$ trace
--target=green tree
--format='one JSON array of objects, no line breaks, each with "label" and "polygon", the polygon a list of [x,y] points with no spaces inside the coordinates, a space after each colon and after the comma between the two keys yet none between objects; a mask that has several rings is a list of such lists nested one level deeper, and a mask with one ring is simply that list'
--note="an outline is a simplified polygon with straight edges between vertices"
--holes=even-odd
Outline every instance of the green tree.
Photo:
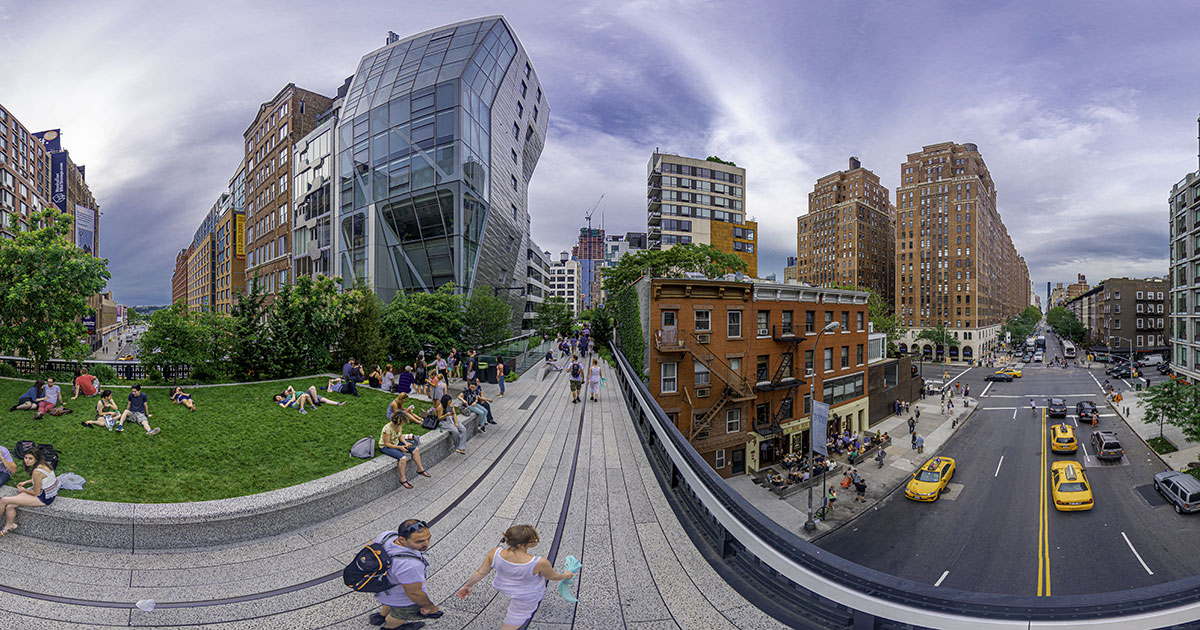
[{"label": "green tree", "polygon": [[195,314],[191,312],[182,300],[167,308],[156,311],[149,318],[150,325],[137,341],[139,360],[150,369],[151,373],[173,378],[183,366],[196,368],[205,362],[205,347],[210,341],[209,335]]},{"label": "green tree", "polygon": [[338,332],[349,310],[347,298],[339,293],[338,283],[326,276],[310,277],[301,275],[294,284],[284,285],[275,295],[270,307],[267,328],[271,351],[265,365],[273,376],[289,376],[328,369],[332,364],[331,347],[338,338]]},{"label": "green tree", "polygon": [[537,333],[553,336],[559,333],[566,334],[570,332],[575,319],[570,305],[562,297],[552,296],[536,306],[536,316],[534,323]]},{"label": "green tree", "polygon": [[464,301],[463,326],[459,337],[464,347],[476,349],[499,342],[512,336],[512,308],[488,289],[483,287],[475,289]]},{"label": "green tree", "polygon": [[1147,423],[1158,423],[1160,427],[1160,437],[1162,437],[1162,426],[1164,422],[1181,428],[1189,441],[1200,441],[1200,384],[1188,385],[1174,379],[1170,379],[1159,384],[1148,388],[1140,394],[1138,405],[1145,409],[1143,420]]},{"label": "green tree", "polygon": [[936,327],[923,329],[916,337],[917,340],[927,340],[935,344],[950,348],[960,346],[960,341],[952,335],[944,325]]},{"label": "green tree", "polygon": [[32,230],[18,233],[13,240],[0,240],[0,319],[0,348],[32,358],[38,373],[44,362],[56,354],[65,359],[82,359],[90,350],[83,341],[87,332],[80,319],[96,312],[88,304],[88,299],[100,292],[110,277],[106,259],[96,258],[71,243],[68,237],[72,223],[70,215],[47,209],[31,216]]},{"label": "green tree", "polygon": [[363,280],[359,279],[352,290],[344,296],[348,303],[348,311],[344,323],[340,326],[339,353],[338,362],[342,362],[350,356],[354,356],[365,365],[370,366],[382,363],[388,347],[383,337],[383,309],[376,294]]},{"label": "green tree", "polygon": [[195,379],[207,382],[218,382],[227,380],[234,372],[234,365],[232,361],[233,348],[242,341],[236,334],[236,321],[227,316],[210,311],[196,314],[196,321],[204,340],[198,363],[193,363],[190,376]]},{"label": "green tree", "polygon": [[455,294],[453,285],[447,284],[432,292],[398,292],[384,310],[383,317],[385,335],[390,353],[396,359],[407,359],[415,356],[418,352],[427,348],[438,353],[448,351],[450,347],[459,345],[459,335],[462,331],[463,312],[461,295]]},{"label": "green tree", "polygon": [[724,160],[717,156],[708,156],[705,161],[723,164],[736,167],[736,164],[733,162]]},{"label": "green tree", "polygon": [[237,341],[230,349],[231,366],[233,374],[239,379],[254,380],[265,378],[264,368],[268,363],[266,358],[273,352],[266,325],[268,310],[265,297],[256,278],[252,278],[248,285],[247,291],[237,293],[231,312],[231,325],[232,334]]},{"label": "green tree", "polygon": [[836,285],[832,288],[837,288],[865,292],[869,293],[868,310],[869,321],[873,324],[874,333],[885,333],[887,337],[888,354],[893,356],[898,353],[898,340],[907,334],[907,329],[901,325],[899,317],[894,314],[891,305],[878,294],[871,289],[852,285]]},{"label": "green tree", "polygon": [[631,284],[644,275],[656,278],[680,278],[686,272],[699,272],[713,278],[736,272],[745,272],[747,268],[746,262],[734,254],[722,252],[708,245],[698,244],[675,245],[667,250],[642,250],[626,254],[615,266],[601,269],[605,291],[612,293]]}]

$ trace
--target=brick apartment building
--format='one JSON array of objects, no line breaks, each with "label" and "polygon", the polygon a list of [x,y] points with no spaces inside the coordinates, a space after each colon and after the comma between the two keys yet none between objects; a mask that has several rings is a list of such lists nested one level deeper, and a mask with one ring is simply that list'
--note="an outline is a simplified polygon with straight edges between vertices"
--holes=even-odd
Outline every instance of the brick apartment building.
[{"label": "brick apartment building", "polygon": [[[868,352],[867,293],[787,284],[684,278],[680,279],[643,279],[638,282],[643,330],[647,338],[647,365],[652,395],[696,450],[724,477],[751,472],[778,461],[786,453],[807,451],[813,387],[820,388],[822,401],[831,404],[830,430],[864,431],[868,426],[867,375]],[[839,322],[842,330],[822,334],[819,347],[814,347],[819,332],[831,322]]]},{"label": "brick apartment building", "polygon": [[799,281],[816,286],[854,286],[871,289],[890,304],[894,302],[895,283],[894,278],[895,255],[894,212],[888,197],[888,190],[879,184],[879,176],[864,168],[856,157],[850,157],[847,170],[820,177],[809,196],[808,213],[797,218],[797,252],[795,276]]},{"label": "brick apartment building", "polygon": [[1133,279],[1129,278],[1109,278],[1075,299],[1069,301],[1064,305],[1088,328],[1090,351],[1110,352],[1126,357],[1132,348],[1135,358],[1156,354],[1168,356],[1170,349],[1168,345],[1168,304],[1169,282],[1164,278]]},{"label": "brick apartment building", "polygon": [[292,211],[290,185],[292,178],[291,168],[294,145],[317,126],[317,116],[329,109],[333,102],[331,98],[297,87],[290,82],[271,100],[261,105],[253,122],[244,133],[245,149],[245,212],[247,252],[246,272],[247,282],[257,278],[260,287],[269,293],[292,281],[291,271]]}]

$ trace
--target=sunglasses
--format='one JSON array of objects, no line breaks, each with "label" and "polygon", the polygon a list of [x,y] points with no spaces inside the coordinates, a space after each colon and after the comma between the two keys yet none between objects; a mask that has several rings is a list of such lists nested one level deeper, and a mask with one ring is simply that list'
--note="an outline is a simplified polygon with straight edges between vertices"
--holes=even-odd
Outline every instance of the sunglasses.
[{"label": "sunglasses", "polygon": [[405,538],[409,538],[409,537],[422,529],[428,529],[429,525],[425,522],[420,520],[400,528],[399,535]]}]

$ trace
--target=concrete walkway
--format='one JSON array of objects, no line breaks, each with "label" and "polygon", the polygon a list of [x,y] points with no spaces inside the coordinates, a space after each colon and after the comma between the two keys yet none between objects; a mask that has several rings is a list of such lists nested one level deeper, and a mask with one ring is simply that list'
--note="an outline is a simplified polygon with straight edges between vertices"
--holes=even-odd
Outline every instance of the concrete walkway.
[{"label": "concrete walkway", "polygon": [[[602,389],[599,402],[571,404],[566,376],[557,371],[544,376],[537,366],[508,387],[508,395],[493,404],[498,423],[467,443],[468,456],[457,456],[430,468],[432,479],[409,474],[414,490],[401,489],[333,520],[286,535],[242,544],[196,550],[134,553],[49,543],[13,533],[0,540],[0,629],[89,628],[117,627],[237,629],[367,628],[367,614],[377,609],[373,597],[347,589],[340,580],[341,569],[365,542],[409,517],[430,521],[433,538],[427,588],[446,616],[427,625],[429,629],[498,628],[509,602],[485,579],[464,602],[453,596],[510,524],[534,523],[543,541],[534,553],[547,554],[558,539],[557,566],[570,554],[584,564],[575,591],[580,601],[570,605],[551,590],[529,627],[537,629],[598,628],[674,629],[678,628],[773,629],[785,627],[749,604],[716,573],[677,520],[648,462],[617,387]],[[155,599],[159,607],[150,613],[134,608],[135,601]]]},{"label": "concrete walkway", "polygon": [[[802,529],[807,517],[808,491],[802,491],[782,500],[769,490],[754,483],[749,474],[728,479],[730,485],[769,517],[794,532],[810,540],[816,540],[839,528],[874,506],[894,490],[905,484],[919,466],[935,455],[976,407],[977,401],[970,398],[970,407],[964,406],[962,396],[954,396],[954,410],[942,413],[940,398],[932,395],[913,404],[911,410],[921,409],[915,432],[924,437],[924,453],[912,449],[907,423],[909,415],[894,415],[871,427],[872,431],[887,432],[892,439],[892,445],[886,448],[885,464],[881,469],[872,458],[850,467],[844,456],[834,458],[846,465],[845,471],[855,467],[867,483],[866,502],[856,502],[854,487],[844,489],[839,485],[843,477],[839,472],[827,478],[827,486],[835,486],[838,498],[833,512],[817,524],[817,529],[810,534]],[[823,487],[819,483],[813,487],[813,511],[822,506]]]},{"label": "concrete walkway", "polygon": [[1121,402],[1112,402],[1110,398],[1108,403],[1134,432],[1144,441],[1161,436],[1171,442],[1178,450],[1174,452],[1159,455],[1166,465],[1174,470],[1183,471],[1191,467],[1193,463],[1200,462],[1200,443],[1188,440],[1180,427],[1165,423],[1160,424],[1144,422],[1145,410],[1139,403],[1141,394],[1136,391],[1122,389],[1118,390],[1122,397]]}]

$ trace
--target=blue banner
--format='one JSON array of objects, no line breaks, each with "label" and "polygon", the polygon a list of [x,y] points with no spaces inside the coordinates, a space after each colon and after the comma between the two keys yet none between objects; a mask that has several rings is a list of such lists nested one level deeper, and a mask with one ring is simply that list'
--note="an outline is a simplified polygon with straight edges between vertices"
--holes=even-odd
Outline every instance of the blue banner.
[{"label": "blue banner", "polygon": [[51,153],[51,199],[61,212],[67,212],[67,197],[66,193],[67,179],[67,157],[66,152],[61,152]]},{"label": "blue banner", "polygon": [[47,151],[52,152],[61,151],[61,129],[54,129],[31,134],[43,142],[43,144]]}]

